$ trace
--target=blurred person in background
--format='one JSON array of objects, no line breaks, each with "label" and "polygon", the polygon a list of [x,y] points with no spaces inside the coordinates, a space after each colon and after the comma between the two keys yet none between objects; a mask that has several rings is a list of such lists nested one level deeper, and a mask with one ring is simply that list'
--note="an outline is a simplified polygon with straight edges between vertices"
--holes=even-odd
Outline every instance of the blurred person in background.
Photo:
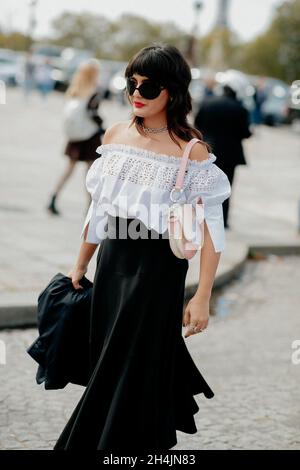
[{"label": "blurred person in background", "polygon": [[36,66],[35,74],[35,78],[36,86],[41,95],[42,99],[46,99],[50,92],[53,90],[54,86],[54,81],[52,77],[52,67],[48,58],[46,58],[42,63]]},{"label": "blurred person in background", "polygon": [[31,52],[27,52],[25,56],[24,67],[23,71],[24,75],[23,88],[25,98],[28,98],[31,92],[34,90],[35,86],[35,65],[32,57],[32,53]]},{"label": "blurred person in background", "polygon": [[256,84],[254,88],[255,89],[253,97],[254,101],[254,108],[252,112],[251,120],[253,124],[258,125],[262,124],[263,120],[262,109],[261,109],[264,102],[267,98],[267,94],[265,88],[265,81],[264,77],[259,77]]},{"label": "blurred person in background", "polygon": [[[249,113],[240,100],[243,93],[243,84],[235,77],[228,76],[222,85],[223,94],[220,96],[208,96],[202,101],[196,114],[194,123],[195,127],[201,131],[205,140],[211,145],[212,149],[218,160],[218,165],[228,177],[231,186],[233,183],[235,167],[240,164],[243,165],[247,164],[244,153],[242,144],[242,140],[251,136],[252,134],[249,128],[250,123],[249,118]],[[224,228],[229,228],[228,222],[230,198],[228,198],[223,202]]]},{"label": "blurred person in background", "polygon": [[210,76],[205,77],[204,80],[204,97],[214,96],[214,88],[216,84],[214,77],[209,75]]},{"label": "blurred person in background", "polygon": [[[105,131],[102,127],[103,119],[98,115],[98,110],[102,95],[102,92],[99,86],[99,66],[97,62],[92,59],[87,62],[82,64],[74,75],[69,87],[66,91],[67,100],[64,110],[64,119],[63,126],[67,141],[64,151],[64,155],[68,156],[68,163],[66,169],[59,179],[57,184],[51,196],[49,204],[47,208],[52,214],[59,215],[60,213],[56,206],[56,202],[58,195],[73,172],[75,166],[78,161],[84,161],[87,165],[86,171],[88,171],[92,163],[99,156],[95,153],[97,148],[101,143],[101,136]],[[88,192],[88,206],[90,203],[90,196]]]}]

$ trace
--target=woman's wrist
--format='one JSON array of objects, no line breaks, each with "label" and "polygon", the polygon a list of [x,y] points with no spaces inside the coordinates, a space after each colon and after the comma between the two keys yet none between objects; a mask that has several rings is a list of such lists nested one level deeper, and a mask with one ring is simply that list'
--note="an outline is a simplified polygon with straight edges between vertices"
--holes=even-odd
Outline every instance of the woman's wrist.
[{"label": "woman's wrist", "polygon": [[88,262],[77,262],[75,265],[75,269],[82,270],[82,271],[87,270],[88,266]]},{"label": "woman's wrist", "polygon": [[207,291],[207,290],[204,291],[200,289],[197,289],[196,293],[194,294],[193,298],[197,300],[210,300],[211,296],[211,291]]}]

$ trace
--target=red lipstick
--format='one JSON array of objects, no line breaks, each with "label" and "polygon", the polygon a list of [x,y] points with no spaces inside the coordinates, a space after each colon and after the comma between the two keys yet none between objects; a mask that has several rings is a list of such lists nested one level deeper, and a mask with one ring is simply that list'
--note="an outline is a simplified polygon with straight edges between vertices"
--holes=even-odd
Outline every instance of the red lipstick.
[{"label": "red lipstick", "polygon": [[146,105],[140,102],[134,101],[134,103],[133,103],[135,107],[140,108]]}]

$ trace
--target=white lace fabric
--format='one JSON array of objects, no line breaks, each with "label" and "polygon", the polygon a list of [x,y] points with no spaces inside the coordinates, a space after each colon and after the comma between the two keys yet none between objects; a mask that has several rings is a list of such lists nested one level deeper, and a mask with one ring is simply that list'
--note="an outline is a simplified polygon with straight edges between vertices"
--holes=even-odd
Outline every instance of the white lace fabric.
[{"label": "white lace fabric", "polygon": [[[94,161],[89,170],[86,177],[86,188],[91,195],[92,201],[84,223],[81,235],[87,242],[99,244],[105,237],[105,230],[108,214],[126,217],[137,217],[150,229],[154,229],[159,233],[167,231],[166,210],[173,203],[170,199],[170,191],[174,187],[180,164],[181,157],[159,154],[149,150],[124,144],[111,143],[100,145],[96,150],[101,156]],[[200,197],[204,203],[204,215],[216,252],[225,250],[225,235],[222,206],[222,202],[230,196],[231,190],[229,181],[225,173],[214,163],[218,157],[211,153],[206,160],[200,161],[188,159],[183,185],[184,202],[196,204]],[[141,207],[147,208],[146,212]]]}]

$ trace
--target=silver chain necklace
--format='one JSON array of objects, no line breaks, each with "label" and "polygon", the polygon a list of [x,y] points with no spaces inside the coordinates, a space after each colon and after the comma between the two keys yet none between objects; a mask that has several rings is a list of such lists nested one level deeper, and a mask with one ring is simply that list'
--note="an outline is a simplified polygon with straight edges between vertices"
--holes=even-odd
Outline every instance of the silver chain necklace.
[{"label": "silver chain necklace", "polygon": [[168,130],[168,126],[166,126],[159,128],[153,128],[144,126],[143,122],[142,124],[141,122],[141,127],[142,127],[144,131],[151,133],[157,133],[164,132]]}]

